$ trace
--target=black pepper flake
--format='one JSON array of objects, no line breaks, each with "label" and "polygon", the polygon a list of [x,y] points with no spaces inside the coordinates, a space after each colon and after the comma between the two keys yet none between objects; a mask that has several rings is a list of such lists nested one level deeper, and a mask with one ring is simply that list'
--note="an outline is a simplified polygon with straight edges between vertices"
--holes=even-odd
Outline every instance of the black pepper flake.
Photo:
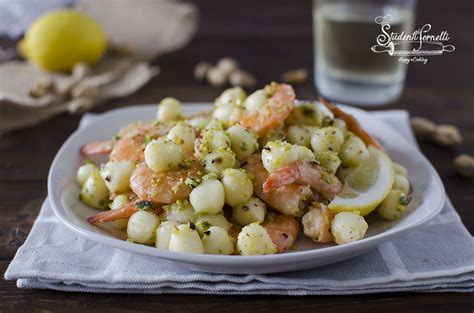
[{"label": "black pepper flake", "polygon": [[271,151],[271,148],[267,146],[264,146],[262,149],[264,150]]},{"label": "black pepper flake", "polygon": [[136,207],[141,210],[144,210],[153,208],[154,204],[152,201],[144,200],[140,201],[137,201],[135,204]]},{"label": "black pepper flake", "polygon": [[190,229],[195,230],[196,230],[196,228],[195,224],[191,222],[189,225]]},{"label": "black pepper flake", "polygon": [[210,231],[205,231],[204,234],[205,235],[209,236],[211,233]]},{"label": "black pepper flake", "polygon": [[404,196],[406,195],[401,195],[403,196],[400,196],[399,200],[400,204],[404,205],[408,205],[410,202],[412,197],[410,196],[412,195]]},{"label": "black pepper flake", "polygon": [[217,157],[217,158],[211,160],[211,163],[214,164],[220,164],[224,161],[223,160],[221,157]]},{"label": "black pepper flake", "polygon": [[282,235],[284,238],[288,238],[289,236],[287,233],[283,232]]},{"label": "black pepper flake", "polygon": [[111,179],[110,175],[107,175],[105,178],[106,181],[109,182],[111,181]]},{"label": "black pepper flake", "polygon": [[302,112],[305,115],[309,116],[314,114],[315,112],[313,108],[307,107],[303,107]]}]

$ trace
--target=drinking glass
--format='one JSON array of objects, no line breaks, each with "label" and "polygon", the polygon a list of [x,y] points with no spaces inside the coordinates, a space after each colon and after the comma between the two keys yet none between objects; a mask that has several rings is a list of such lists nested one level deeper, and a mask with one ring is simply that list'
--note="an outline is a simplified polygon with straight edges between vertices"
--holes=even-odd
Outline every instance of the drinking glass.
[{"label": "drinking glass", "polygon": [[315,68],[314,72],[316,87],[321,95],[334,101],[358,105],[380,105],[396,100],[402,92],[407,69],[407,65],[399,61],[397,57],[384,53],[376,53],[370,49],[377,43],[377,37],[382,34],[380,19],[390,20],[389,32],[409,34],[413,32],[416,0],[313,0],[313,26],[315,62]]}]

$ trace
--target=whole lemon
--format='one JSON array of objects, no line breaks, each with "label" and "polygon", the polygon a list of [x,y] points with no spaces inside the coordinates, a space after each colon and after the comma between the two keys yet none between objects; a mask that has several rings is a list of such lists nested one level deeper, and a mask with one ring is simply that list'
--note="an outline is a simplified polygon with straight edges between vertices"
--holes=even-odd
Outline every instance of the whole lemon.
[{"label": "whole lemon", "polygon": [[88,16],[72,10],[65,9],[51,12],[40,17],[33,22],[27,31],[25,36],[19,44],[19,49],[22,55],[31,62],[44,69],[54,71],[70,71],[76,63],[82,62],[92,64],[96,62],[103,54],[107,46],[106,36],[100,25]]}]

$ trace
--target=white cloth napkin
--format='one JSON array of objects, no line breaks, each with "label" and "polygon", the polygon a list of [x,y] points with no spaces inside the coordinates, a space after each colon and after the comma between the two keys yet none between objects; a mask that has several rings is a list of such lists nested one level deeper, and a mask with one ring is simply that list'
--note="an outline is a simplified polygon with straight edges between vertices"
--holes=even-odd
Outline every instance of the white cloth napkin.
[{"label": "white cloth napkin", "polygon": [[[162,264],[155,258],[133,254],[86,240],[62,225],[54,215],[46,199],[28,238],[19,250],[5,273],[5,279],[16,279],[19,288],[53,289],[66,291],[162,294],[166,293],[187,294],[225,294],[320,295],[333,295],[356,294],[403,291],[436,292],[454,291],[461,292],[474,291],[474,241],[448,199],[440,215],[418,230],[394,241],[383,244],[370,252],[348,260],[318,268],[302,271],[263,275],[234,275],[201,273]],[[408,122],[408,114],[403,110],[371,113],[392,125],[415,144]],[[81,127],[94,116],[86,114]]]}]

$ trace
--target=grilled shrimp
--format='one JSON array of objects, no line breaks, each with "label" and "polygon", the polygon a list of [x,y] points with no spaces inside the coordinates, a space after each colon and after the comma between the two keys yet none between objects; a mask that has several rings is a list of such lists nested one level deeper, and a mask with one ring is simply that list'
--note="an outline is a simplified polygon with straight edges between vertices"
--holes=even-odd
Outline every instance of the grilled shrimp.
[{"label": "grilled shrimp", "polygon": [[267,179],[269,175],[263,166],[261,159],[259,155],[253,155],[248,158],[246,164],[242,167],[256,177],[253,181],[254,187],[254,193],[271,207],[283,214],[294,216],[300,216],[306,204],[306,200],[310,199],[313,195],[308,185],[302,185],[295,183],[288,184],[275,191],[264,192],[262,186]]},{"label": "grilled shrimp", "polygon": [[129,203],[118,209],[110,210],[98,213],[88,218],[87,220],[90,224],[94,224],[94,225],[105,222],[113,221],[121,219],[128,219],[134,213],[138,210],[134,202],[133,203]]},{"label": "grilled shrimp", "polygon": [[123,206],[119,208],[101,212],[92,216],[87,219],[88,222],[94,225],[97,225],[101,223],[114,221],[124,219],[128,219],[136,212],[140,209],[145,209],[154,211],[158,215],[163,212],[162,205],[154,203],[150,201],[146,201],[136,200],[136,201],[128,203]]},{"label": "grilled shrimp", "polygon": [[290,216],[283,215],[277,214],[269,214],[267,221],[262,224],[262,225],[267,231],[272,241],[277,247],[277,252],[282,252],[287,250],[292,247],[298,235],[299,227],[297,222],[295,218]]},{"label": "grilled shrimp", "polygon": [[201,165],[198,161],[192,160],[187,168],[183,168],[162,172],[154,172],[144,163],[139,164],[132,174],[130,180],[130,187],[135,194],[142,200],[154,201],[154,203],[169,204],[176,202],[178,200],[188,197],[193,188],[185,184],[186,179],[189,178],[199,180],[204,173],[202,169]]},{"label": "grilled shrimp", "polygon": [[265,92],[271,95],[260,108],[255,111],[245,111],[237,117],[239,121],[245,128],[253,130],[257,135],[262,136],[268,133],[268,132],[281,126],[292,111],[295,99],[295,94],[293,89],[290,85],[273,83],[265,87]]},{"label": "grilled shrimp", "polygon": [[313,241],[323,243],[328,243],[332,241],[331,228],[331,222],[334,216],[330,209],[325,205],[314,201],[307,213],[303,216],[302,221],[304,234],[309,237],[313,239]]},{"label": "grilled shrimp", "polygon": [[86,144],[81,147],[80,151],[83,156],[98,155],[102,155],[109,154],[112,150],[114,142],[111,140],[107,140],[109,141],[97,141],[91,142]]},{"label": "grilled shrimp", "polygon": [[314,162],[307,160],[302,162],[296,161],[286,166],[280,167],[269,175],[263,185],[263,191],[267,193],[278,188],[295,182],[307,185],[319,192],[327,198],[331,199],[342,190],[342,185],[335,175],[328,173]]},{"label": "grilled shrimp", "polygon": [[109,154],[109,159],[113,161],[131,160],[137,163],[140,163],[144,161],[144,156],[143,152],[148,138],[156,138],[164,135],[169,131],[170,127],[165,124],[157,124],[154,122],[136,122],[122,128],[114,140],[99,142],[94,142],[86,144],[81,148],[81,152],[84,156]]},{"label": "grilled shrimp", "polygon": [[88,218],[89,223],[94,224],[128,218],[137,211],[136,204],[147,200],[149,206],[158,207],[163,204],[171,204],[178,200],[187,198],[192,190],[185,182],[187,178],[198,179],[204,174],[198,161],[191,160],[189,165],[185,168],[163,172],[153,172],[144,162],[138,165],[132,174],[130,180],[130,187],[134,193],[138,196],[139,201],[128,204],[118,209],[102,212]]},{"label": "grilled shrimp", "polygon": [[332,112],[335,117],[343,120],[346,124],[348,129],[359,137],[367,145],[371,145],[383,151],[384,150],[380,143],[373,137],[364,130],[355,118],[351,115],[346,113],[340,109],[335,105],[329,102],[325,98],[319,97],[320,102],[327,108]]}]

